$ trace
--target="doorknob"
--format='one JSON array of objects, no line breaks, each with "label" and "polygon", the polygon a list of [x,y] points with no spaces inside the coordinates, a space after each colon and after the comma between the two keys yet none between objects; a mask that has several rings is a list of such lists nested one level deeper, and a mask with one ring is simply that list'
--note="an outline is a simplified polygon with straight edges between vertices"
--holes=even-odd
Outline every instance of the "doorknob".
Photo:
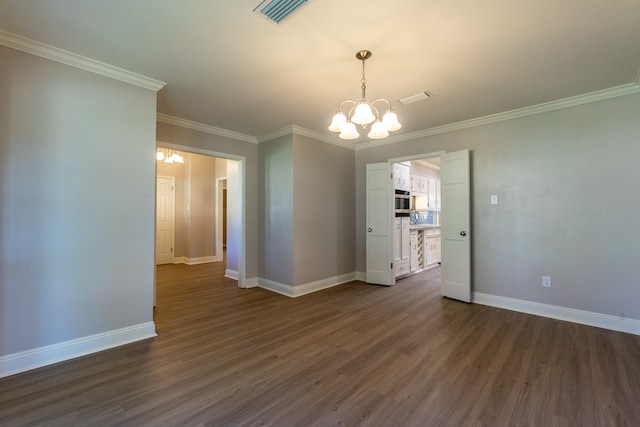
[{"label": "doorknob", "polygon": [[465,231],[461,231],[460,234],[462,236],[466,236],[466,232]]},{"label": "doorknob", "polygon": [[372,228],[368,228],[367,230],[368,232],[372,232]]}]

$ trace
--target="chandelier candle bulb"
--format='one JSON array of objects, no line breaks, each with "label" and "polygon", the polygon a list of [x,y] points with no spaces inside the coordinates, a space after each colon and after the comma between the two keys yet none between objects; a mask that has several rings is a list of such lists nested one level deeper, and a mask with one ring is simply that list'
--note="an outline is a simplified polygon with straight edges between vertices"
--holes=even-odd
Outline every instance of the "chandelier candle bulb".
[{"label": "chandelier candle bulb", "polygon": [[[349,100],[342,101],[328,129],[333,132],[339,132],[340,139],[354,139],[360,137],[355,125],[360,125],[364,131],[369,124],[373,124],[367,136],[372,139],[379,139],[386,138],[390,132],[400,129],[401,125],[398,120],[397,116],[391,108],[391,103],[387,100],[383,98],[377,99],[370,103],[366,99],[365,61],[371,57],[371,52],[367,50],[362,50],[356,53],[356,58],[362,61],[362,77],[361,82],[362,98],[360,102]],[[346,114],[343,110],[343,107],[347,104],[352,105]],[[380,111],[385,111],[384,116],[380,117]],[[380,104],[383,104],[384,109],[380,108]]]}]

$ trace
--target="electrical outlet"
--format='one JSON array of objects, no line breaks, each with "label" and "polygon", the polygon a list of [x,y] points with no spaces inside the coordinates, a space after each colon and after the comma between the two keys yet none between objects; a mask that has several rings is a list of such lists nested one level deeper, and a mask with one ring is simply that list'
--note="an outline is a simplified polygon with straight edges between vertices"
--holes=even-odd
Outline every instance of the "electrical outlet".
[{"label": "electrical outlet", "polygon": [[498,195],[494,195],[496,194],[490,196],[490,201],[491,205],[498,205]]},{"label": "electrical outlet", "polygon": [[542,276],[542,286],[545,287],[550,288],[551,286],[551,277],[549,276]]}]

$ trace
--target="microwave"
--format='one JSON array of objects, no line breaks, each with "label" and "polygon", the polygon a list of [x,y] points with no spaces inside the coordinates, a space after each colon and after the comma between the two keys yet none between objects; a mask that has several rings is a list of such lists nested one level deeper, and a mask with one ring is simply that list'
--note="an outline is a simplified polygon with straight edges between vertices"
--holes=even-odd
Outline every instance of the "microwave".
[{"label": "microwave", "polygon": [[395,216],[409,216],[411,211],[410,202],[410,192],[402,190],[395,190],[394,199],[394,208]]}]

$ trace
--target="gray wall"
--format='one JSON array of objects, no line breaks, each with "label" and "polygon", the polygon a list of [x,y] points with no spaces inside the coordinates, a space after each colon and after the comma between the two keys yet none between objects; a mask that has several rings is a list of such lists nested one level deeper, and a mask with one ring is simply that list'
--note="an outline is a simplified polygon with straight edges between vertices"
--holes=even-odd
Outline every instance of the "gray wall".
[{"label": "gray wall", "polygon": [[257,198],[258,184],[257,145],[241,141],[169,124],[157,122],[157,137],[158,141],[206,150],[228,155],[245,157],[246,162],[245,166],[246,178],[244,185],[246,203],[245,207],[246,225],[245,241],[246,259],[246,278],[256,278],[258,274],[258,215]]},{"label": "gray wall", "polygon": [[293,135],[293,176],[294,188],[293,192],[294,212],[294,272],[293,285],[299,285],[354,272],[355,268],[355,151],[298,135]]},{"label": "gray wall", "polygon": [[293,135],[289,134],[263,143],[258,146],[259,158],[259,166],[258,173],[260,177],[259,206],[260,223],[259,230],[260,260],[259,277],[287,285],[292,285],[294,281],[294,228],[293,224],[294,214],[294,180]]},{"label": "gray wall", "polygon": [[[640,175],[638,164],[640,157],[640,95],[635,94],[569,108],[356,152],[357,212],[357,271],[365,271],[365,164],[404,156],[469,148],[471,152],[472,184],[472,215],[473,291],[636,319],[640,319],[640,276],[638,272],[640,192],[638,186]],[[552,289],[541,288],[541,275],[551,275]],[[500,205],[494,207],[489,204],[489,194],[499,194]]]},{"label": "gray wall", "polygon": [[215,255],[215,161],[214,157],[198,155],[189,155],[190,160],[189,167],[190,191],[188,204],[185,208],[190,218],[190,225],[186,256],[190,258],[206,257]]},{"label": "gray wall", "polygon": [[153,289],[154,285],[155,137],[156,93],[38,57],[0,46],[0,261],[0,356],[131,326],[152,322]]},{"label": "gray wall", "polygon": [[355,186],[354,151],[296,134],[290,134],[259,144],[259,175],[263,178],[259,197],[261,225],[261,251],[260,277],[290,286],[297,286],[355,272]]},{"label": "gray wall", "polygon": [[[174,256],[190,258],[210,257],[215,255],[215,195],[216,177],[219,173],[218,159],[214,157],[180,152],[184,159],[184,164],[157,162],[157,175],[175,177],[175,227]],[[224,171],[221,176],[226,176],[226,162],[224,159]]]}]

